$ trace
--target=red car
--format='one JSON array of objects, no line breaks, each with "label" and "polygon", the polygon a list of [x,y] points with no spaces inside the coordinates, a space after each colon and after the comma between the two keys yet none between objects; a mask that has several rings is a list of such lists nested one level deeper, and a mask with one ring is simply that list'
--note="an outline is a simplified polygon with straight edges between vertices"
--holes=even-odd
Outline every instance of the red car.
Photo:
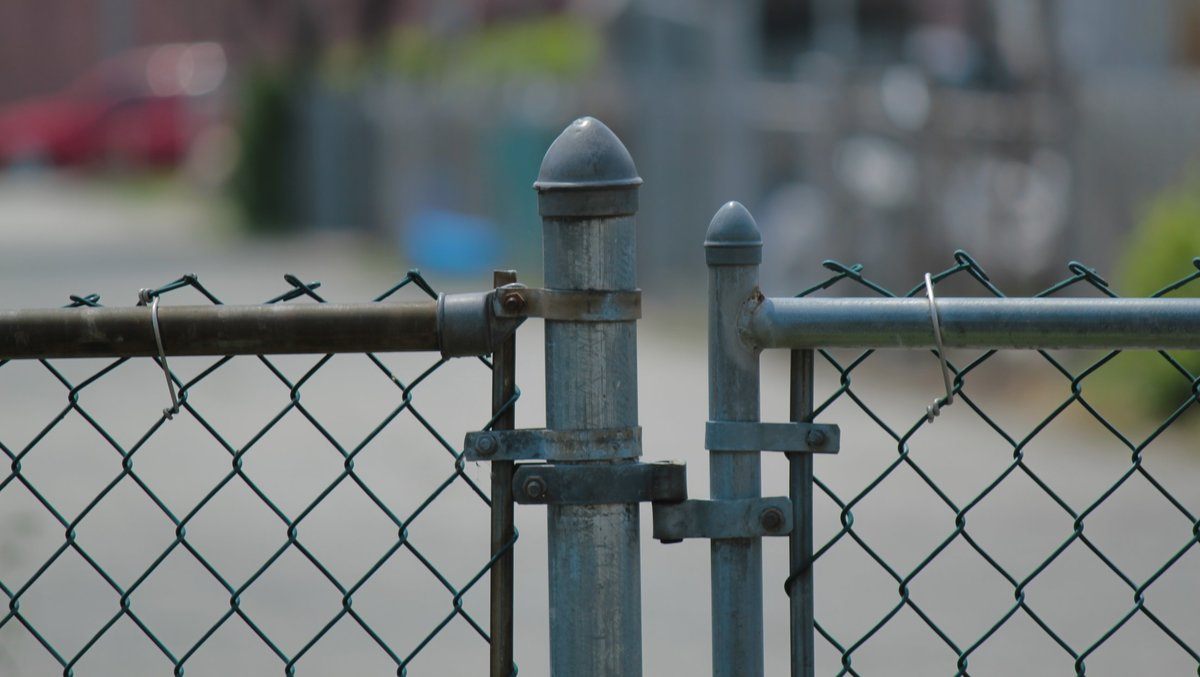
[{"label": "red car", "polygon": [[113,163],[128,166],[172,166],[182,161],[199,131],[215,121],[211,94],[219,88],[226,76],[226,57],[220,44],[210,43],[168,44],[130,50],[100,63],[67,88],[51,96],[27,100],[0,109],[0,166],[30,163],[71,166]]}]

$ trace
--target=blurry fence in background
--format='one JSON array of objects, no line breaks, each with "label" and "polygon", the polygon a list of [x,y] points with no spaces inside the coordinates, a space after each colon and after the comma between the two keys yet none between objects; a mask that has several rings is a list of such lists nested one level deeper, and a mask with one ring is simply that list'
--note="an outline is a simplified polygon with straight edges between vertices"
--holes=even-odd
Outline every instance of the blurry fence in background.
[{"label": "blurry fence in background", "polygon": [[[188,289],[214,312],[235,312],[192,275],[141,294],[154,309],[105,309],[88,329],[70,324],[74,316],[101,305],[97,295],[71,296],[70,311],[47,311],[63,325],[58,343],[45,323],[11,321],[28,311],[7,311],[10,340],[29,332],[33,350],[94,360],[0,360],[0,387],[7,411],[0,441],[8,468],[0,482],[0,514],[6,534],[0,542],[0,588],[6,602],[0,624],[0,672],[7,674],[92,674],[277,673],[407,673],[409,664],[425,665],[420,674],[480,674],[488,663],[487,575],[511,550],[516,536],[488,551],[489,489],[468,473],[457,441],[464,431],[511,420],[516,391],[493,401],[491,375],[511,386],[512,374],[495,374],[487,357],[454,360],[436,353],[441,332],[432,330],[438,295],[415,270],[372,300],[371,308],[419,311],[421,322],[392,324],[397,333],[427,326],[430,331],[407,338],[369,327],[374,338],[322,298],[319,285],[285,275],[291,288],[260,306],[239,307],[256,315],[236,347],[236,319],[184,319],[196,306],[164,306],[160,339],[157,302]],[[431,351],[435,354],[269,355],[255,352],[322,353],[320,343],[297,350],[305,328],[276,322],[280,304],[333,318],[313,334],[332,352],[346,351],[345,336]],[[143,357],[151,336],[166,342],[171,388],[164,383],[165,357]],[[136,324],[124,327],[106,320],[123,311],[135,312]],[[511,656],[511,621],[498,641]],[[511,569],[507,565],[508,612],[511,618]],[[458,533],[444,533],[448,516],[457,526]]]}]

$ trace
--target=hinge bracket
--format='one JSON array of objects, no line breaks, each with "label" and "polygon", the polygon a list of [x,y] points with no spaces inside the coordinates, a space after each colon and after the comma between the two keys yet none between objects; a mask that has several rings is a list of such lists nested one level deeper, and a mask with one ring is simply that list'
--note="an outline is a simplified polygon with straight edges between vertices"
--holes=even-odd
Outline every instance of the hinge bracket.
[{"label": "hinge bracket", "polygon": [[665,543],[672,543],[691,538],[717,539],[746,538],[787,535],[792,530],[792,504],[787,497],[755,498],[712,500],[689,500],[677,503],[654,503],[653,508],[653,537]]}]

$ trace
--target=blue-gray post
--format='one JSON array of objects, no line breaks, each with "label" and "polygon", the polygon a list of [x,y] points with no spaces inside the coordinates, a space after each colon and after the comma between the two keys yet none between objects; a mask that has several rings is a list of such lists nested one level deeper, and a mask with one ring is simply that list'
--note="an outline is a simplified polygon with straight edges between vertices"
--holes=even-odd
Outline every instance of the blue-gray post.
[{"label": "blue-gray post", "polygon": [[[738,202],[728,202],[713,216],[704,244],[709,272],[709,417],[710,421],[759,421],[759,351],[741,339],[738,318],[757,290],[762,244],[761,235],[751,214]],[[713,677],[760,677],[763,673],[762,551],[760,538],[714,539],[711,543]],[[760,455],[755,448],[744,451],[710,451],[710,495],[715,500],[760,497]]]},{"label": "blue-gray post", "polygon": [[[642,674],[640,583],[639,506],[635,504],[548,505],[548,531],[551,674],[560,677],[638,677]],[[635,290],[635,216],[640,179],[627,149],[605,125],[589,116],[575,121],[556,139],[545,155],[536,184],[543,225],[544,276],[547,289],[572,290]],[[632,427],[638,425],[635,321],[581,322],[545,321],[546,427],[555,430]]]},{"label": "blue-gray post", "polygon": [[[789,577],[785,583],[789,600],[791,677],[813,677],[815,668],[814,657],[814,643],[815,637],[812,565],[813,545],[813,455],[809,453],[788,453],[790,497],[793,509],[793,529],[789,537]],[[811,422],[814,408],[814,350],[791,350],[790,360],[790,420],[796,422]]]}]

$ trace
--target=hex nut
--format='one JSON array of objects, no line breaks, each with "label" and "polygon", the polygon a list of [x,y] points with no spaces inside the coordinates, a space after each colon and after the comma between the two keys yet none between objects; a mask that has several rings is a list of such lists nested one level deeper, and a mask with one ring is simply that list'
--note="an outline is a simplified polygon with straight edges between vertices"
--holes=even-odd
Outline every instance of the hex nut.
[{"label": "hex nut", "polygon": [[490,456],[494,454],[497,448],[497,442],[494,436],[490,434],[486,434],[478,437],[475,444],[476,450],[480,456]]},{"label": "hex nut", "polygon": [[760,514],[759,520],[762,527],[769,532],[773,532],[779,530],[784,524],[784,516],[782,512],[779,508],[771,507],[763,510]]},{"label": "hex nut", "polygon": [[819,448],[824,446],[827,442],[827,437],[824,431],[820,429],[813,428],[808,431],[805,438],[806,443],[813,448]]},{"label": "hex nut", "polygon": [[526,302],[523,296],[518,292],[513,291],[505,294],[502,300],[502,305],[507,312],[514,313],[522,312],[526,307]]},{"label": "hex nut", "polygon": [[525,495],[532,499],[538,499],[545,495],[546,487],[544,480],[536,475],[527,479],[522,486]]}]

